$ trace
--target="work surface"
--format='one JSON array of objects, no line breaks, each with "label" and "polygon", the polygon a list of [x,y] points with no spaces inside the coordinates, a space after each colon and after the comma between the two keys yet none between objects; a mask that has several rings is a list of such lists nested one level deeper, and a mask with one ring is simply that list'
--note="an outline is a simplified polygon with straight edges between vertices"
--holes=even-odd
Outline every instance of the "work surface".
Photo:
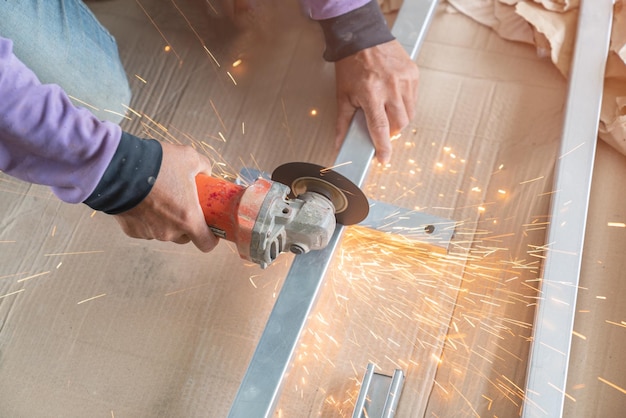
[{"label": "work surface", "polygon": [[[448,253],[357,228],[348,229],[302,341],[276,412],[282,417],[351,416],[360,378],[371,360],[386,374],[400,367],[408,375],[397,416],[516,416],[521,408],[535,303],[537,299],[554,166],[560,137],[566,83],[549,61],[538,58],[533,48],[501,40],[488,29],[441,6],[420,55],[421,84],[417,115],[394,146],[394,155],[388,167],[373,165],[364,190],[368,197],[456,221],[456,234]],[[113,219],[80,205],[61,204],[47,189],[0,176],[0,417],[155,417],[226,416],[293,256],[284,255],[266,271],[240,260],[233,245],[224,242],[207,255],[190,246],[132,240],[124,236]],[[114,0],[88,3],[117,39],[134,96],[124,129],[138,135],[191,145],[212,158],[215,173],[235,174],[244,166],[270,172],[281,163],[301,160],[329,166],[334,161],[334,67],[321,59],[323,44],[319,27],[303,17],[295,4],[268,0],[234,24],[205,3]],[[626,209],[620,197],[626,166],[625,158],[600,143],[581,286],[568,393],[567,416],[612,416],[626,405],[623,352],[618,349],[624,337],[623,291],[617,284],[624,261],[625,229],[607,227],[607,222],[625,222]]]}]

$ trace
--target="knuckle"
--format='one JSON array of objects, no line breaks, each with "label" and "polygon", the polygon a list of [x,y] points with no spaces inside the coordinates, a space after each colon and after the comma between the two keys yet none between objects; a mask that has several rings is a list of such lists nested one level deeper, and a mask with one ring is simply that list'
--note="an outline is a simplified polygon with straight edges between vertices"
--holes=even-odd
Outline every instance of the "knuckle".
[{"label": "knuckle", "polygon": [[375,113],[370,116],[370,128],[373,129],[382,131],[383,130],[389,130],[389,120],[386,114],[384,113]]},{"label": "knuckle", "polygon": [[158,240],[164,242],[175,242],[180,236],[180,235],[173,231],[166,231],[161,233],[155,238]]}]

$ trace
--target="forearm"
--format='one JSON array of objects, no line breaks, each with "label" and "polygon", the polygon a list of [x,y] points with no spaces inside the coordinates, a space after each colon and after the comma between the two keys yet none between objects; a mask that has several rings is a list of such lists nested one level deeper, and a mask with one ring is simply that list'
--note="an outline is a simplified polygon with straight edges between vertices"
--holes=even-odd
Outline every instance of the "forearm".
[{"label": "forearm", "polygon": [[55,194],[64,201],[74,203],[83,202],[95,188],[117,148],[121,135],[121,129],[115,124],[99,121],[88,110],[75,107],[58,86],[41,84],[36,77],[12,52],[12,41],[0,37],[0,123],[0,170],[26,181],[50,186]]},{"label": "forearm", "polygon": [[319,21],[325,36],[326,48],[323,58],[330,62],[338,61],[362,50],[394,40],[384,17],[376,0],[301,0],[303,7],[312,18]]},{"label": "forearm", "polygon": [[146,141],[122,132],[119,126],[108,122],[102,122],[85,109],[75,108],[68,97],[58,86],[41,84],[35,75],[12,54],[12,42],[0,37],[0,143],[0,169],[10,175],[32,183],[48,185],[59,198],[70,203],[84,202],[92,208],[110,213],[119,213],[134,207],[150,192],[160,168],[162,153],[160,144],[154,140]]},{"label": "forearm", "polygon": [[198,201],[195,178],[198,173],[211,174],[211,162],[190,147],[162,144],[155,140],[144,140],[122,132],[117,125],[99,120],[86,110],[74,107],[68,97],[58,86],[41,84],[35,75],[18,60],[12,52],[12,41],[0,37],[0,170],[26,181],[50,186],[58,197],[69,203],[83,202],[94,209],[115,215],[125,233],[132,237],[185,243],[191,241],[202,251],[210,251],[219,242],[208,228]]},{"label": "forearm", "polygon": [[405,128],[413,117],[419,78],[418,68],[404,49],[391,33],[377,0],[301,0],[305,10],[313,19],[318,20],[323,31],[326,43],[323,59],[335,63],[335,73],[337,101],[336,145],[341,145],[347,133],[356,110],[361,108],[365,115],[367,125],[379,162],[388,163],[392,150],[390,137],[396,135]]},{"label": "forearm", "polygon": [[95,189],[83,202],[92,208],[110,214],[120,214],[135,207],[150,193],[159,173],[163,156],[161,144],[153,139],[145,140],[123,132],[120,142],[110,162]]}]

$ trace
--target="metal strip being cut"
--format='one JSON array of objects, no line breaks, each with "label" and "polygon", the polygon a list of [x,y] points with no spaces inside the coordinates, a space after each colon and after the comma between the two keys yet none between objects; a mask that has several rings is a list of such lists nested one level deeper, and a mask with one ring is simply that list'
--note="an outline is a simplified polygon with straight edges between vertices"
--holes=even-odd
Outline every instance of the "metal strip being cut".
[{"label": "metal strip being cut", "polygon": [[366,219],[359,223],[360,226],[370,228],[380,232],[402,235],[409,239],[439,247],[445,251],[447,251],[454,234],[456,223],[452,220],[435,216],[422,212],[403,208],[382,202],[370,200],[369,214]]},{"label": "metal strip being cut", "polygon": [[[271,417],[278,401],[285,376],[289,368],[301,334],[317,297],[333,255],[341,239],[344,227],[339,223],[327,247],[319,251],[313,251],[296,257],[286,278],[232,405],[229,414],[229,418]],[[358,186],[362,186],[375,151],[368,132],[363,111],[357,111],[335,163],[335,171],[341,174]],[[432,19],[438,0],[423,0],[421,1],[405,1],[398,14],[392,32],[414,60],[423,40],[426,30]]]}]

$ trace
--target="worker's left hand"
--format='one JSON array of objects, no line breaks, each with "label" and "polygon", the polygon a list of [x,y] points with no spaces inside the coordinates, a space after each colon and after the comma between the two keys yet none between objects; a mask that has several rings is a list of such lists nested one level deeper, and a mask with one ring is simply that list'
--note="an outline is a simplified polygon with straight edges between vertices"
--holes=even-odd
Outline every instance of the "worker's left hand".
[{"label": "worker's left hand", "polygon": [[381,164],[388,162],[392,153],[391,138],[405,128],[413,117],[416,104],[419,75],[419,69],[396,39],[389,42],[365,49],[340,60],[335,63],[338,109],[336,145],[340,146],[344,139],[356,109],[362,108],[365,114],[368,129],[376,151],[376,157]]},{"label": "worker's left hand", "polygon": [[169,241],[181,244],[192,242],[203,252],[209,252],[217,245],[218,239],[210,230],[206,223],[199,201],[196,185],[195,178],[199,173],[211,174],[211,165],[208,159],[190,147],[162,143],[163,157],[160,169],[155,183],[151,191],[136,207],[115,216],[123,230],[129,237],[147,239],[156,239],[162,241]]}]

